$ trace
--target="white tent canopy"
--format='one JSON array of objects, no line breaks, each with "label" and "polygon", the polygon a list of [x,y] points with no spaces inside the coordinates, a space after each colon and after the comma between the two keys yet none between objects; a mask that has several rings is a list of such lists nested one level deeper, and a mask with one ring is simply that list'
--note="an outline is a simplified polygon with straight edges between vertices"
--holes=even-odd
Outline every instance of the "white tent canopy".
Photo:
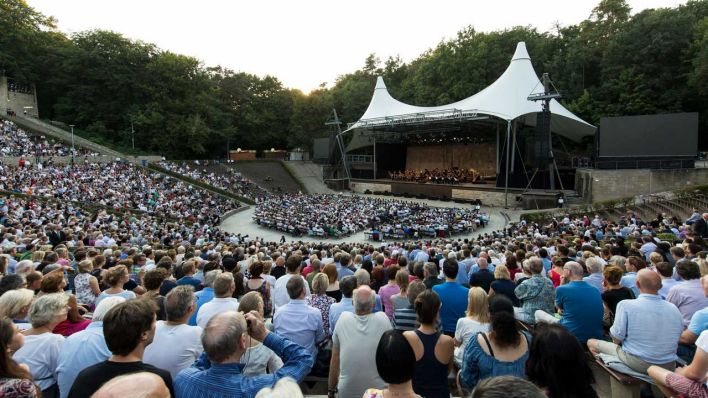
[{"label": "white tent canopy", "polygon": [[[528,101],[530,95],[543,93],[544,88],[534,70],[524,42],[519,42],[515,52],[507,69],[495,82],[475,95],[448,105],[432,107],[425,107],[410,105],[394,99],[388,92],[382,77],[378,77],[373,96],[369,105],[363,116],[347,130],[388,125],[395,123],[404,123],[409,120],[428,120],[432,121],[462,116],[487,115],[499,118],[509,122],[518,119],[526,125],[536,125],[536,113],[543,111],[541,101]],[[551,100],[551,131],[578,142],[583,136],[595,134],[596,128],[573,114],[555,100]]]}]

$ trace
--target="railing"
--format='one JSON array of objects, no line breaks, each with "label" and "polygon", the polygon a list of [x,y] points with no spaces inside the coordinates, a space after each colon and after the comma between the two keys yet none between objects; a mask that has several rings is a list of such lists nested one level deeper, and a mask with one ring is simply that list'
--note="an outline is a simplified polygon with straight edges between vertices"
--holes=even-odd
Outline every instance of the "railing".
[{"label": "railing", "polygon": [[347,155],[347,162],[351,164],[352,163],[373,163],[373,156],[371,155]]}]

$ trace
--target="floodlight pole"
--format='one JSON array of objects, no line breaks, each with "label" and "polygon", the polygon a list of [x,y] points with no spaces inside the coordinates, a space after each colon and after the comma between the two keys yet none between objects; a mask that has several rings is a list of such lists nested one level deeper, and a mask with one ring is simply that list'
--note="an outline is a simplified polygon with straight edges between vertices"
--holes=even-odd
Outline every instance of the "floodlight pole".
[{"label": "floodlight pole", "polygon": [[510,160],[509,158],[510,154],[509,152],[511,136],[511,119],[507,123],[507,130],[506,149],[505,162],[506,160],[505,174],[504,205],[505,209],[508,209],[508,188]]}]

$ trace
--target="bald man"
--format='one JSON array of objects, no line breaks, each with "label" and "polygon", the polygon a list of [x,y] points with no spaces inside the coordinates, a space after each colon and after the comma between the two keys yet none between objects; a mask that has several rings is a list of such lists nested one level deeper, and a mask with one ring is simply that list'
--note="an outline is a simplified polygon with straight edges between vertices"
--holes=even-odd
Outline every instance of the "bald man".
[{"label": "bald man", "polygon": [[679,339],[683,330],[683,324],[681,314],[676,306],[661,299],[658,292],[662,285],[661,276],[648,269],[642,269],[637,274],[636,285],[640,292],[637,299],[620,301],[617,306],[614,323],[610,331],[614,343],[591,339],[587,343],[589,349],[595,354],[602,353],[616,356],[625,364],[637,372],[646,374],[648,368],[653,365],[670,370],[675,369],[676,353]]},{"label": "bald man", "polygon": [[171,398],[170,392],[162,378],[152,373],[146,372],[140,372],[116,377],[110,380],[91,396],[94,398],[120,398],[124,397],[145,398]]}]

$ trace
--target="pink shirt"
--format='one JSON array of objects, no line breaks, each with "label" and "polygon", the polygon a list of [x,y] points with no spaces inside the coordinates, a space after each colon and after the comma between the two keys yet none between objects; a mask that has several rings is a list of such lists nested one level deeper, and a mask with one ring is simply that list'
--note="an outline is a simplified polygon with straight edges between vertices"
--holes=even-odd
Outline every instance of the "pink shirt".
[{"label": "pink shirt", "polygon": [[393,305],[391,299],[392,296],[400,293],[400,287],[396,284],[387,284],[379,289],[378,293],[381,298],[385,313],[391,319],[393,318],[394,310]]}]

